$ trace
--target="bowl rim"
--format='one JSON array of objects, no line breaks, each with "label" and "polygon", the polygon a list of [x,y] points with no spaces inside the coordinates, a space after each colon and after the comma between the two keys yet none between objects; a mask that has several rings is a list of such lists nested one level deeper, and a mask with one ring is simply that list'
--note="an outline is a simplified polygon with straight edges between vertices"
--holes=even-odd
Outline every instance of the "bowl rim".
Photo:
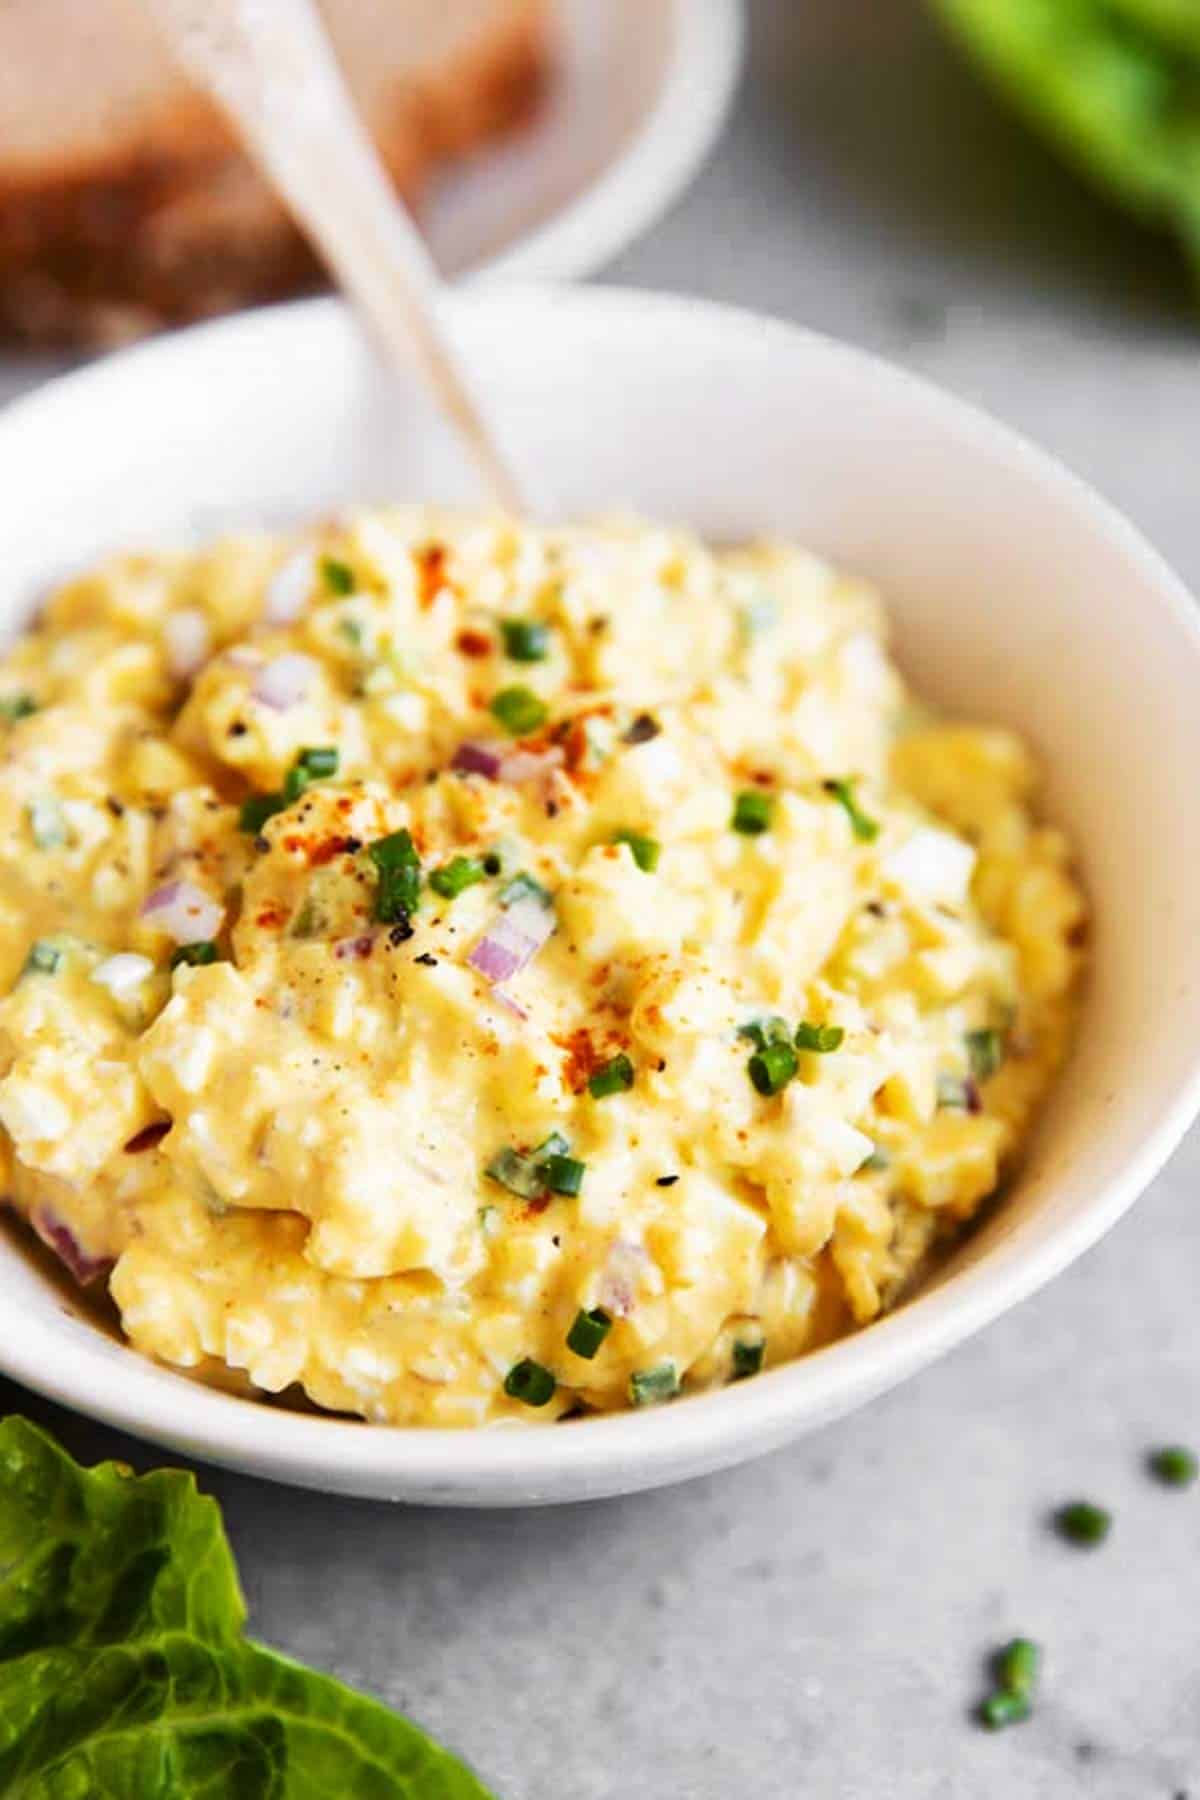
[{"label": "bowl rim", "polygon": [[[1109,1231],[1165,1163],[1200,1108],[1199,1044],[1155,1103],[1153,1128],[1086,1205],[1031,1242],[1018,1232],[867,1328],[735,1386],[694,1395],[674,1406],[590,1417],[553,1430],[517,1422],[465,1430],[375,1425],[334,1415],[314,1416],[209,1388],[122,1345],[121,1378],[113,1384],[112,1343],[32,1318],[29,1331],[0,1338],[0,1371],[42,1394],[110,1425],[207,1460],[247,1469],[279,1481],[359,1494],[461,1504],[526,1503],[632,1491],[735,1464],[883,1393],[1041,1288]],[[964,444],[1021,471],[1140,571],[1200,666],[1200,615],[1182,582],[1138,530],[1090,486],[1050,455],[980,409],[881,357],[781,319],[700,299],[624,288],[508,283],[468,287],[449,301],[451,313],[567,308],[658,333],[682,312],[718,336],[754,334],[760,350],[774,343],[842,364],[951,426]],[[346,311],[335,297],[260,309],[169,334],[55,379],[0,412],[0,455],[41,412],[103,399],[129,372],[177,358],[214,338],[333,328],[327,315]]]},{"label": "bowl rim", "polygon": [[703,167],[726,125],[746,55],[745,0],[665,0],[672,42],[660,87],[632,137],[580,192],[542,221],[462,274],[463,287],[495,279],[531,281],[581,277],[625,251],[680,197]]}]

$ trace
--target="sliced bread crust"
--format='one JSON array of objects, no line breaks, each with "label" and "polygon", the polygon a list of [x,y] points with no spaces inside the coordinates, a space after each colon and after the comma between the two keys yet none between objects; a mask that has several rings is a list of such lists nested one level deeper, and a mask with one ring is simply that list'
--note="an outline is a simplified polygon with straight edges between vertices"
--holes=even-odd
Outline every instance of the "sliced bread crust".
[{"label": "sliced bread crust", "polygon": [[[320,267],[284,211],[241,153],[219,114],[180,77],[137,13],[137,0],[8,0],[0,9],[0,335],[39,344],[111,344],[251,302],[274,299],[320,285]],[[550,0],[321,0],[354,93],[399,190],[414,204],[432,167],[525,120],[537,102],[551,53]],[[120,49],[120,73],[79,105],[80,71],[103,52],[105,69]],[[75,25],[68,47],[53,33]]]}]

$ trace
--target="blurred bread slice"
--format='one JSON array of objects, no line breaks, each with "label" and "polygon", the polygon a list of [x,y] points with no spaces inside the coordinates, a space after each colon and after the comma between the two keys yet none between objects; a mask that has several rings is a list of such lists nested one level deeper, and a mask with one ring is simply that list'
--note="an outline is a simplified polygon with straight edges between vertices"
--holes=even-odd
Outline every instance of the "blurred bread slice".
[{"label": "blurred bread slice", "polygon": [[[0,0],[0,333],[34,342],[110,342],[311,286],[319,279],[312,257],[275,199],[241,155],[217,111],[179,73],[137,0]],[[549,58],[551,0],[319,0],[348,79],[398,187],[413,202],[432,167],[519,123],[532,110]]]}]

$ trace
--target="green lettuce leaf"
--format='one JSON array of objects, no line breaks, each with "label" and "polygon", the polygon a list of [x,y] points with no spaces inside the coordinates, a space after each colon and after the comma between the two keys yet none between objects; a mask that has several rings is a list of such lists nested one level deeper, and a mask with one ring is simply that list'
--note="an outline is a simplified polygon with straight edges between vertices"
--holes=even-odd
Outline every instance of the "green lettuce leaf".
[{"label": "green lettuce leaf", "polygon": [[80,1468],[48,1436],[21,1418],[0,1422],[0,1793],[14,1800],[337,1800],[490,1800],[471,1773],[412,1724],[379,1704],[244,1638],[245,1606],[217,1504],[198,1493],[191,1474],[169,1469],[138,1478],[121,1464]]},{"label": "green lettuce leaf", "polygon": [[939,12],[996,83],[1083,170],[1143,217],[1175,226],[1200,269],[1200,5],[1194,0],[933,0]]},{"label": "green lettuce leaf", "polygon": [[1187,52],[1200,53],[1200,0],[1108,0],[1113,12],[1154,36],[1164,39]]}]

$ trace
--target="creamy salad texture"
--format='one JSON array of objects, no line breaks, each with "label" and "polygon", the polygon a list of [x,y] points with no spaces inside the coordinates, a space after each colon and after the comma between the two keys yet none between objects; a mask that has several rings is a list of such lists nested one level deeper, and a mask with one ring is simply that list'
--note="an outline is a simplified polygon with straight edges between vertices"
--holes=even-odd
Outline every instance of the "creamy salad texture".
[{"label": "creamy salad texture", "polygon": [[107,1282],[130,1342],[154,1358],[200,1372],[235,1370],[269,1393],[299,1384],[318,1405],[382,1421],[456,1427],[646,1405],[750,1375],[873,1320],[997,1187],[1068,1044],[1085,912],[1063,835],[1036,820],[1031,756],[1009,731],[940,720],[916,708],[889,658],[876,594],[785,543],[716,551],[685,534],[636,523],[556,529],[414,508],[361,514],[290,540],[243,538],[204,551],[122,556],[65,585],[0,664],[0,1093],[5,1196],[83,1281]]}]

